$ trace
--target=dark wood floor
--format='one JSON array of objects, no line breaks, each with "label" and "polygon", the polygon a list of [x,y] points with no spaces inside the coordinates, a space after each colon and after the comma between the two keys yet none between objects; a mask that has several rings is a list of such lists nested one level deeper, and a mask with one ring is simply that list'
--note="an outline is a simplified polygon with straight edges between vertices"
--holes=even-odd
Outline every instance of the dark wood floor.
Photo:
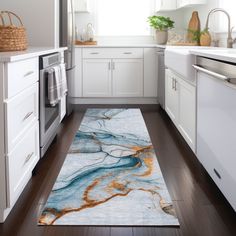
[{"label": "dark wood floor", "polygon": [[36,169],[36,173],[26,187],[19,200],[4,224],[0,224],[0,236],[42,236],[40,235],[71,236],[152,236],[156,235],[163,236],[177,236],[181,235],[188,236],[230,236],[236,235],[236,215],[198,161],[181,137],[163,110],[152,106],[140,106],[153,143],[155,148],[162,171],[176,210],[180,223],[180,227],[80,227],[58,226],[37,226],[37,219],[43,206],[46,201],[65,158],[68,149],[78,128],[84,114],[85,107],[79,107],[75,113],[66,119],[61,126],[56,142],[51,146],[46,155],[40,162]]}]

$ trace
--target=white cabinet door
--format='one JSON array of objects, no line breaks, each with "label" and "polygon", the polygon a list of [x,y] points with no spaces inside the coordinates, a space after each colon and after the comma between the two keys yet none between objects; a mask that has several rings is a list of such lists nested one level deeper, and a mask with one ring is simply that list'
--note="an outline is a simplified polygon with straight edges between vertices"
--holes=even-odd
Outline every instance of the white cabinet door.
[{"label": "white cabinet door", "polygon": [[179,115],[178,126],[179,130],[189,145],[192,149],[195,149],[195,139],[196,131],[195,133],[196,127],[196,90],[194,86],[186,82],[183,79],[179,78],[177,79],[178,85],[177,85],[179,100]]},{"label": "white cabinet door", "polygon": [[12,98],[5,101],[5,125],[6,129],[5,134],[5,138],[6,152],[12,151],[15,146],[22,138],[24,134],[34,122],[38,120],[38,83],[35,83],[34,85],[26,89]]},{"label": "white cabinet door", "polygon": [[71,97],[82,97],[82,66],[83,68],[82,59],[82,49],[80,48],[75,48],[75,66],[76,64],[75,71],[75,75],[72,79],[72,81],[68,81],[68,96]]},{"label": "white cabinet door", "polygon": [[144,48],[144,97],[156,97],[158,96],[157,92],[158,88],[158,64],[157,49],[155,48]]},{"label": "white cabinet door", "polygon": [[177,7],[180,8],[184,7],[188,7],[196,5],[206,4],[207,2],[207,0],[177,0]]},{"label": "white cabinet door", "polygon": [[113,61],[112,59],[113,83],[113,96],[116,97],[143,97],[143,59],[114,59]]},{"label": "white cabinet door", "polygon": [[182,78],[177,75],[170,70],[166,69],[166,84],[165,93],[166,91],[165,100],[165,109],[168,114],[190,147],[195,153],[196,141],[196,90],[195,86],[187,82]]},{"label": "white cabinet door", "polygon": [[156,9],[157,13],[159,11],[168,11],[175,10],[177,6],[177,0],[156,0]]},{"label": "white cabinet door", "polygon": [[170,70],[168,69],[166,69],[166,73],[165,88],[165,109],[168,114],[174,123],[177,124],[178,120],[178,112],[179,108],[178,99],[178,95],[177,82],[174,76]]},{"label": "white cabinet door", "polygon": [[8,207],[12,207],[31,177],[32,171],[37,163],[39,159],[39,126],[38,121],[27,131],[25,135],[16,146],[14,150],[6,156],[6,161],[8,188],[8,195],[7,193],[8,201]]},{"label": "white cabinet door", "polygon": [[112,95],[111,90],[111,60],[109,59],[84,59],[83,62],[83,97],[109,97]]},{"label": "white cabinet door", "polygon": [[74,6],[75,12],[90,12],[90,7],[89,0],[74,0]]},{"label": "white cabinet door", "polygon": [[62,97],[60,101],[60,123],[62,121],[66,114],[66,95]]}]

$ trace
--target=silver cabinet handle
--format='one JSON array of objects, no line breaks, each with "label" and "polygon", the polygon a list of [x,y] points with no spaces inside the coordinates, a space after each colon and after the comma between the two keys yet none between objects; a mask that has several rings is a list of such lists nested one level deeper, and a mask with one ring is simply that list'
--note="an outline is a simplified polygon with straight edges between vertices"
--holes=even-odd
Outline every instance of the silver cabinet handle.
[{"label": "silver cabinet handle", "polygon": [[124,52],[124,54],[128,55],[132,54],[132,52]]},{"label": "silver cabinet handle", "polygon": [[175,89],[175,80],[176,79],[172,78],[172,89]]},{"label": "silver cabinet handle", "polygon": [[25,116],[22,121],[24,121],[28,119],[34,112],[32,111],[30,112],[28,112]]},{"label": "silver cabinet handle", "polygon": [[115,70],[115,62],[112,62],[112,69]]},{"label": "silver cabinet handle", "polygon": [[23,76],[24,78],[29,76],[35,73],[33,72],[35,71],[30,71],[28,72]]},{"label": "silver cabinet handle", "polygon": [[95,55],[98,55],[100,53],[96,52],[93,52],[89,54]]},{"label": "silver cabinet handle", "polygon": [[177,90],[177,80],[175,78],[174,83],[174,88],[176,92]]},{"label": "silver cabinet handle", "polygon": [[230,80],[227,76],[211,71],[200,66],[196,65],[192,65],[196,70],[200,71],[216,78],[224,81],[228,81]]},{"label": "silver cabinet handle", "polygon": [[33,152],[29,154],[28,154],[25,159],[25,161],[23,165],[27,164],[34,154],[34,152]]},{"label": "silver cabinet handle", "polygon": [[108,65],[108,70],[111,70],[111,62],[109,62]]}]

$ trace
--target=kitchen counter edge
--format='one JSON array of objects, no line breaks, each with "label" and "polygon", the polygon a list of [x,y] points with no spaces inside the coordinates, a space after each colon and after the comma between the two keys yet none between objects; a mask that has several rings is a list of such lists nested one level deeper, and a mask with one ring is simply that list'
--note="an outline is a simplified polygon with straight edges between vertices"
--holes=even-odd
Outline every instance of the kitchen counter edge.
[{"label": "kitchen counter edge", "polygon": [[8,62],[12,62],[26,59],[39,56],[53,53],[57,52],[61,52],[67,50],[67,48],[65,47],[52,48],[50,47],[29,47],[27,50],[23,51],[5,52],[0,52],[0,63]]},{"label": "kitchen counter edge", "polygon": [[148,44],[140,44],[134,45],[136,44],[128,45],[124,44],[126,45],[119,44],[121,45],[116,44],[112,45],[103,44],[105,45],[99,44],[97,45],[75,45],[76,48],[161,48],[165,49],[167,45]]}]

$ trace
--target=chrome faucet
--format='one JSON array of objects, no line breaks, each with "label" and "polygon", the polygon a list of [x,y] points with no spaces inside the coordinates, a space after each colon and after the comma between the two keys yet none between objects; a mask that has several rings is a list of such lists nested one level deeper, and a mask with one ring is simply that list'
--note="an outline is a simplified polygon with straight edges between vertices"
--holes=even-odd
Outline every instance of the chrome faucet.
[{"label": "chrome faucet", "polygon": [[227,48],[233,48],[233,44],[235,43],[235,39],[234,41],[232,37],[232,32],[233,26],[231,29],[231,21],[230,16],[228,12],[221,8],[214,8],[216,9],[212,9],[208,14],[206,24],[205,30],[208,30],[209,18],[211,14],[217,12],[221,12],[225,13],[228,19],[228,31],[227,44]]}]

